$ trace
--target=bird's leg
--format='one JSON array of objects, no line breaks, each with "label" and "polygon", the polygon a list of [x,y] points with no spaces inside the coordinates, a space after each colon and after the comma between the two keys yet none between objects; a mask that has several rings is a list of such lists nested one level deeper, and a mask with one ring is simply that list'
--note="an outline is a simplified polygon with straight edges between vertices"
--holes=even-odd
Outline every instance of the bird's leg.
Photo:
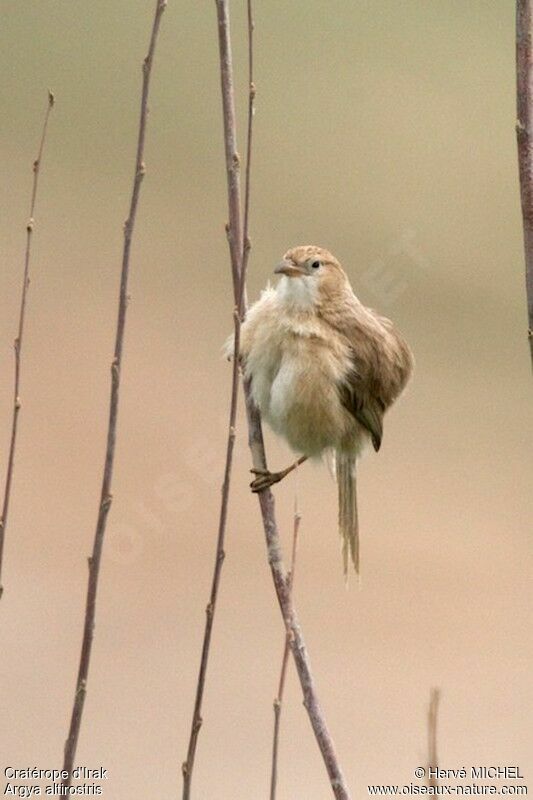
[{"label": "bird's leg", "polygon": [[250,484],[250,487],[255,494],[268,488],[275,483],[279,482],[287,475],[308,459],[308,456],[304,455],[286,469],[278,472],[271,472],[267,470],[253,469],[250,471],[257,476]]}]

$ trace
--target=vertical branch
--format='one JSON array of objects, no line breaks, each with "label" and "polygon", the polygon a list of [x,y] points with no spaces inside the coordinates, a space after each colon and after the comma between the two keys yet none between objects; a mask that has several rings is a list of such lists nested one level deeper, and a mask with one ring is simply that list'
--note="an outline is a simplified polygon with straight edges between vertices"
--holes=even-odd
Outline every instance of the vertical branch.
[{"label": "vertical branch", "polygon": [[[349,800],[349,793],[337,759],[333,743],[320,707],[305,645],[291,597],[282,561],[279,535],[275,518],[274,499],[271,491],[267,489],[258,494],[272,576],[286,629],[290,638],[292,651],[304,696],[304,705],[308,713],[328,774],[333,793],[337,800]],[[232,266],[234,296],[238,307],[241,290],[243,237],[239,214],[240,206],[239,160],[236,148],[236,126],[234,108],[233,72],[231,50],[228,0],[216,0],[219,46],[224,135],[228,189],[229,224],[228,233]],[[253,402],[249,382],[244,380],[244,387],[250,444],[254,469],[266,469],[266,460],[260,415]],[[245,297],[245,286],[241,294]]]},{"label": "vertical branch", "polygon": [[1,580],[4,546],[14,468],[14,464],[19,414],[21,406],[20,395],[20,384],[21,362],[27,295],[30,281],[29,274],[32,236],[34,227],[34,214],[39,176],[49,117],[54,104],[54,94],[48,90],[48,102],[45,114],[37,157],[33,163],[33,179],[29,217],[26,228],[26,243],[21,297],[17,335],[14,343],[15,365],[12,421],[10,442],[0,523],[0,599],[3,593],[3,588]]},{"label": "vertical branch", "polygon": [[[274,497],[269,488],[258,494],[267,547],[268,559],[278,600],[303,694],[303,701],[327,771],[333,793],[337,800],[350,800],[350,794],[337,757],[333,741],[320,705],[307,651],[295,608],[290,593],[282,558],[280,539],[275,516]],[[245,381],[245,393],[249,432],[249,441],[254,469],[266,470],[267,466],[260,415],[253,402],[250,383]]]},{"label": "vertical branch", "polygon": [[215,557],[210,597],[206,610],[206,616],[202,649],[189,742],[186,761],[182,763],[183,787],[183,800],[190,800],[192,779],[198,737],[202,723],[202,707],[213,626],[222,567],[225,556],[225,540],[234,447],[236,435],[236,419],[238,399],[239,375],[240,318],[236,307],[234,317],[234,353],[232,373],[231,395],[226,455]]},{"label": "vertical branch", "polygon": [[428,709],[427,722],[428,756],[428,774],[429,778],[428,783],[429,786],[437,786],[437,780],[435,771],[438,765],[437,740],[437,731],[438,711],[440,696],[440,691],[436,688],[432,688],[430,694],[430,700]]},{"label": "vertical branch", "polygon": [[[272,755],[270,795],[270,800],[276,800],[278,766],[279,736],[282,704],[283,700],[287,669],[288,659],[290,648],[290,641],[288,633],[286,633],[279,680],[278,691],[273,704],[274,712],[274,723]],[[294,513],[292,546],[290,568],[287,578],[289,592],[292,594],[294,583],[294,578],[298,537],[301,515],[298,510],[296,500]]]},{"label": "vertical branch", "polygon": [[68,776],[62,784],[66,787],[70,786],[72,773],[82,718],[94,631],[97,592],[100,566],[107,519],[112,500],[111,492],[116,438],[122,356],[128,297],[129,259],[141,184],[145,173],[145,165],[143,160],[148,107],[148,97],[153,59],[162,15],[168,0],[157,0],[147,56],[143,63],[143,75],[135,169],[128,217],[124,225],[124,237],[114,354],[111,366],[111,387],[107,436],[101,492],[92,555],[88,558],[89,574],[83,635],[78,674],[68,737],[65,744],[63,769],[68,771]]},{"label": "vertical branch", "polygon": [[517,119],[516,128],[523,228],[526,274],[526,287],[528,311],[528,332],[531,360],[533,369],[533,40],[533,32],[531,0],[517,0],[516,11],[516,62],[517,84]]},{"label": "vertical branch", "polygon": [[251,190],[251,172],[253,129],[253,121],[255,110],[255,100],[256,90],[254,79],[253,36],[255,26],[253,17],[252,0],[247,0],[248,46],[248,84],[249,88],[248,101],[247,142],[245,174],[245,186],[243,220],[243,245],[242,268],[239,302],[238,307],[241,320],[244,318],[246,299],[245,289],[246,285],[246,274],[251,244],[249,233],[250,200]]},{"label": "vertical branch", "polygon": [[229,19],[224,4],[217,3],[222,77],[222,90],[224,117],[231,120],[232,135],[225,140],[228,189],[229,222],[226,228],[231,256],[235,302],[234,317],[234,340],[230,408],[224,473],[214,565],[210,596],[206,609],[206,616],[200,663],[186,760],[182,764],[183,786],[182,800],[190,800],[192,779],[199,732],[203,723],[202,708],[213,627],[223,562],[225,557],[225,543],[234,447],[236,435],[236,420],[238,401],[240,350],[240,330],[245,310],[245,275],[251,244],[248,235],[250,196],[251,152],[255,88],[253,84],[253,54],[252,39],[253,25],[251,0],[248,0],[249,82],[248,135],[246,159],[244,217],[243,226],[241,230],[240,159],[236,149],[236,124],[230,42],[223,32],[229,27]]},{"label": "vertical branch", "polygon": [[241,220],[240,157],[237,151],[236,130],[235,100],[230,32],[228,0],[215,0],[217,13],[220,66],[221,86],[224,126],[225,161],[226,165],[229,220],[226,229],[230,251],[235,305],[239,308],[240,296],[245,290],[244,283],[240,281],[243,259],[243,234]]}]

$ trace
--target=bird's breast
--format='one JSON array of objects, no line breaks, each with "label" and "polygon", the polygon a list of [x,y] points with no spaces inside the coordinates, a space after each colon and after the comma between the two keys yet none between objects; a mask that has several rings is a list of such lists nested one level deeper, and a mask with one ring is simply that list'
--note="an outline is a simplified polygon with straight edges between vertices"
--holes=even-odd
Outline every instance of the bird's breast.
[{"label": "bird's breast", "polygon": [[251,377],[254,399],[266,420],[275,431],[284,437],[295,451],[312,456],[320,454],[324,449],[336,446],[345,433],[349,420],[339,398],[338,383],[346,368],[347,354],[341,342],[327,336],[316,319],[297,319],[271,330],[271,336],[263,341],[257,338],[247,362],[247,370]]}]

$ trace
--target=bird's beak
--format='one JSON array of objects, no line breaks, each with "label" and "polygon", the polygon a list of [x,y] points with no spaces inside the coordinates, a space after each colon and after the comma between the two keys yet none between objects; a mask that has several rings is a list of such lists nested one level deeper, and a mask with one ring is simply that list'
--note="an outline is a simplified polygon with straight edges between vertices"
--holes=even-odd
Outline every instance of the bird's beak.
[{"label": "bird's beak", "polygon": [[278,265],[274,271],[275,274],[282,274],[288,277],[298,277],[306,274],[305,270],[302,267],[298,266],[291,261],[284,259]]}]

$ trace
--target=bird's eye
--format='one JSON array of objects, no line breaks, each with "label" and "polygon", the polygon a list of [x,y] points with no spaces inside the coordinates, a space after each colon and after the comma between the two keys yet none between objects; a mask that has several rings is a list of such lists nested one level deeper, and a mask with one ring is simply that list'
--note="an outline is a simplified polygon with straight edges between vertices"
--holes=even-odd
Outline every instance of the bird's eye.
[{"label": "bird's eye", "polygon": [[321,262],[317,260],[316,260],[311,263],[311,267],[314,269],[318,269],[321,265]]}]

